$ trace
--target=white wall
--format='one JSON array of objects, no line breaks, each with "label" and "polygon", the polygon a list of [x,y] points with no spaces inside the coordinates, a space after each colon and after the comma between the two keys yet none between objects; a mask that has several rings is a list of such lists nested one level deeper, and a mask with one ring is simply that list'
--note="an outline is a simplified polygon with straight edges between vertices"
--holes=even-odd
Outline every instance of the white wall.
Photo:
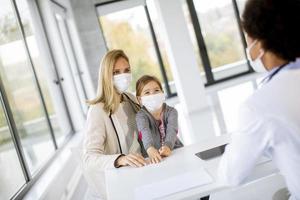
[{"label": "white wall", "polygon": [[204,139],[213,135],[212,115],[208,111],[206,115],[197,115],[201,112],[205,112],[208,108],[208,104],[206,100],[206,95],[203,81],[201,79],[200,70],[198,66],[196,56],[193,50],[193,46],[185,19],[182,6],[182,1],[178,0],[154,0],[162,30],[167,49],[168,57],[169,58],[173,75],[180,102],[180,106],[184,113],[187,126],[190,131],[188,133],[194,141],[198,141]]}]

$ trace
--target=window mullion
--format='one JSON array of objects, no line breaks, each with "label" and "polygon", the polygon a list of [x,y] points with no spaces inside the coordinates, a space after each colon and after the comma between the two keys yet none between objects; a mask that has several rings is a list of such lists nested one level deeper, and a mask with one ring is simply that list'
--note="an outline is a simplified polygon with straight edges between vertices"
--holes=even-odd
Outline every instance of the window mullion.
[{"label": "window mullion", "polygon": [[154,30],[151,20],[149,12],[147,6],[144,6],[145,11],[147,18],[153,42],[159,65],[163,80],[165,85],[167,96],[170,97],[172,96],[172,93],[169,86],[168,79],[165,68],[164,67],[163,61],[162,59],[161,52],[160,52],[157,40]]},{"label": "window mullion", "polygon": [[247,58],[246,50],[247,45],[245,36],[243,32],[242,23],[240,17],[240,15],[238,7],[236,0],[232,0],[235,16],[238,24],[239,31],[241,38],[244,49],[244,54],[246,59],[247,59],[247,63],[249,70],[253,72],[253,70]]},{"label": "window mullion", "polygon": [[191,19],[195,32],[197,42],[204,69],[207,80],[207,84],[210,84],[214,82],[215,81],[212,72],[212,70],[208,54],[204,39],[202,33],[200,25],[196,11],[193,1],[194,0],[187,0],[187,5],[190,13]]}]

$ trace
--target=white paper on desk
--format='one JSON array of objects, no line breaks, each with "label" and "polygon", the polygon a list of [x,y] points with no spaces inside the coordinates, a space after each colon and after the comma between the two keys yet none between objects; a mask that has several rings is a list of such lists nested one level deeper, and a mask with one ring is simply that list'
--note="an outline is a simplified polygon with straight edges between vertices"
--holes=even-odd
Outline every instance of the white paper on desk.
[{"label": "white paper on desk", "polygon": [[136,188],[135,191],[135,199],[138,200],[142,200],[140,199],[147,200],[161,198],[172,194],[203,185],[210,183],[213,181],[212,177],[210,176],[204,168],[198,168],[197,170],[181,174],[161,181],[146,185],[141,186]]}]

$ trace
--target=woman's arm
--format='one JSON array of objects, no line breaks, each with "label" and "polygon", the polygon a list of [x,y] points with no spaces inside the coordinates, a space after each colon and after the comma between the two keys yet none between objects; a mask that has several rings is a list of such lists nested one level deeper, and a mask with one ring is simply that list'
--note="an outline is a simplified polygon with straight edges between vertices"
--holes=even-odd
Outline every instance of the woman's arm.
[{"label": "woman's arm", "polygon": [[108,168],[120,167],[128,165],[136,167],[140,167],[146,165],[144,159],[141,155],[137,154],[130,154],[126,155],[120,154],[113,154],[109,155],[105,154],[104,148],[108,145],[106,137],[107,131],[105,125],[104,118],[105,112],[100,108],[102,107],[92,106],[88,112],[87,121],[87,129],[84,144],[84,166],[90,170],[104,170]]},{"label": "woman's arm", "polygon": [[137,113],[136,118],[137,125],[139,134],[139,137],[141,137],[144,147],[147,152],[148,155],[151,160],[151,163],[157,163],[161,161],[162,159],[158,151],[154,146],[154,142],[152,136],[152,132],[149,125],[149,121],[146,115],[141,111]]}]

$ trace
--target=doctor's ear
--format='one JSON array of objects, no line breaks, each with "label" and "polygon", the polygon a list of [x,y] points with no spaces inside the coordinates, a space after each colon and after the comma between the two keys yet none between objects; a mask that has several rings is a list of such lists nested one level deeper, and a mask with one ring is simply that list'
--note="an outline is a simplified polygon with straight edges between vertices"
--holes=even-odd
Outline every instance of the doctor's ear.
[{"label": "doctor's ear", "polygon": [[260,49],[264,49],[263,44],[261,40],[257,40],[257,47]]}]

